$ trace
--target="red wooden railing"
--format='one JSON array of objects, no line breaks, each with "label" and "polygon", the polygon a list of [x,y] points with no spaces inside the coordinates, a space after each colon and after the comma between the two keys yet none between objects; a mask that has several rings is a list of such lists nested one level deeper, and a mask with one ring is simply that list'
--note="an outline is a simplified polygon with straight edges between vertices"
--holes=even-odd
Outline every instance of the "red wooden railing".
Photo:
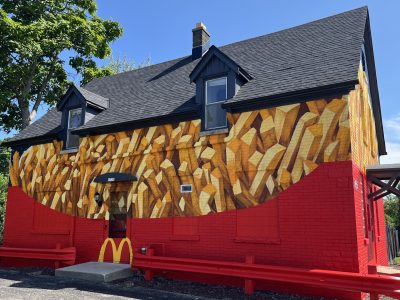
[{"label": "red wooden railing", "polygon": [[4,247],[0,247],[0,257],[6,257],[24,259],[45,260],[49,261],[53,261],[56,269],[60,266],[60,263],[67,265],[72,265],[75,263],[76,253],[76,248],[74,247],[61,248],[61,245],[57,244],[56,249],[49,249],[27,248]]},{"label": "red wooden railing", "polygon": [[[371,293],[371,299],[377,299],[377,295],[383,294],[398,298],[400,299],[400,277],[372,274],[364,275],[357,273],[335,271],[316,269],[304,269],[288,267],[284,267],[256,264],[253,256],[248,256],[244,263],[237,262],[217,261],[171,257],[155,256],[153,249],[147,249],[146,255],[134,253],[133,268],[145,270],[145,280],[152,280],[153,276],[153,271],[157,270],[185,272],[216,275],[243,278],[245,282],[245,290],[246,294],[252,294],[254,291],[254,281],[274,281],[299,284],[330,289]],[[372,271],[377,268],[369,267]]]}]

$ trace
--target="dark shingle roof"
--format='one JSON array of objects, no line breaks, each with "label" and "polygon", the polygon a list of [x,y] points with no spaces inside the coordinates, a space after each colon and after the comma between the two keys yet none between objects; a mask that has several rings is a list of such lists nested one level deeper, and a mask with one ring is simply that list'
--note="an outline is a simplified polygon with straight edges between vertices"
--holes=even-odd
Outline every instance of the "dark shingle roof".
[{"label": "dark shingle roof", "polygon": [[106,98],[92,92],[83,88],[84,87],[79,87],[75,86],[78,90],[87,101],[97,106],[99,106],[103,108],[108,108],[109,104],[109,100]]},{"label": "dark shingle roof", "polygon": [[[368,12],[367,7],[357,9],[285,30],[220,47],[221,51],[233,60],[251,75],[253,79],[241,87],[236,96],[226,102],[234,104],[253,99],[353,81],[357,80],[357,74],[360,58],[360,54]],[[93,80],[84,87],[84,92],[94,93],[109,100],[109,108],[97,115],[79,129],[89,130],[93,128],[99,128],[121,123],[139,121],[198,109],[194,102],[195,92],[195,84],[190,82],[189,75],[200,59],[194,61],[188,56],[140,69]],[[57,126],[58,115],[50,111],[41,119],[53,119],[48,121],[41,120],[40,123],[47,123],[51,128]],[[25,131],[30,132],[35,123],[13,138],[18,139],[25,138]],[[35,134],[42,135],[49,131],[49,128],[38,129]]]},{"label": "dark shingle roof", "polygon": [[18,133],[13,137],[7,141],[7,143],[24,140],[34,139],[43,136],[48,136],[56,134],[61,128],[61,119],[62,113],[55,108],[52,108],[42,117]]}]

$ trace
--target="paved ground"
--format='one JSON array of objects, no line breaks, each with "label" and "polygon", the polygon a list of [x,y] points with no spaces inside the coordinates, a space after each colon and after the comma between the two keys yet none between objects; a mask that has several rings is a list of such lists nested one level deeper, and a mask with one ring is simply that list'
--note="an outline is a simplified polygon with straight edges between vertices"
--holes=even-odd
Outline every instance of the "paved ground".
[{"label": "paved ground", "polygon": [[[215,299],[244,299],[248,300],[259,299],[267,299],[282,300],[286,299],[295,300],[309,300],[317,298],[309,298],[296,295],[281,294],[270,292],[257,292],[251,297],[243,295],[243,289],[239,288],[231,288],[223,286],[213,286],[204,284],[173,280],[162,278],[156,278],[150,283],[145,282],[141,274],[134,274],[131,278],[111,283],[94,283],[82,280],[66,279],[62,279],[54,277],[54,271],[46,269],[6,269],[0,268],[0,299],[27,299],[31,300],[54,299],[150,299],[192,300]],[[392,298],[381,296],[380,300]]]},{"label": "paved ground", "polygon": [[204,299],[204,298],[146,288],[144,287],[133,287],[125,288],[119,285],[111,284],[102,284],[73,280],[61,280],[40,270],[26,270],[0,269],[0,299],[27,299],[31,300],[42,299],[118,299],[174,299],[178,300],[182,299]]}]

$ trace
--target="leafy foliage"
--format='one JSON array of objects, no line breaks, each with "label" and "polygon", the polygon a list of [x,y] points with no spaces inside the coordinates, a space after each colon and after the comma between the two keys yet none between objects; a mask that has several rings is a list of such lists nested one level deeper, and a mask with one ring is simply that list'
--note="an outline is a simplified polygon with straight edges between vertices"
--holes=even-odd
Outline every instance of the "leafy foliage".
[{"label": "leafy foliage", "polygon": [[107,67],[110,68],[112,73],[116,74],[146,67],[151,65],[151,58],[147,57],[145,60],[138,64],[133,60],[128,58],[125,56],[121,57],[119,56],[115,57],[111,56]]},{"label": "leafy foliage", "polygon": [[4,174],[0,174],[0,245],[2,244],[3,238],[4,223],[6,204],[7,189],[8,183],[8,176]]},{"label": "leafy foliage", "polygon": [[2,147],[0,142],[0,245],[2,244],[3,236],[4,222],[6,203],[6,198],[7,194],[9,165],[10,153],[10,149]]},{"label": "leafy foliage", "polygon": [[94,69],[94,67],[84,74],[82,82],[84,84],[89,82],[93,79],[99,77],[107,76],[142,68],[151,65],[151,58],[149,57],[145,59],[145,60],[138,64],[133,60],[126,57],[127,56],[119,57],[121,56],[113,57],[111,56],[109,60],[108,59],[108,64],[101,68]]},{"label": "leafy foliage", "polygon": [[[29,125],[35,116],[40,104],[45,103],[50,106],[54,105],[64,92],[69,84],[64,64],[68,63],[74,70],[84,78],[109,75],[110,70],[97,68],[95,58],[103,59],[111,54],[110,43],[122,35],[122,29],[117,22],[102,19],[96,15],[96,0],[0,0],[0,129],[8,132],[12,129],[22,129]],[[67,62],[60,57],[63,53],[71,54]]]},{"label": "leafy foliage", "polygon": [[384,204],[385,218],[386,224],[393,228],[400,228],[400,198],[390,195],[384,200]]},{"label": "leafy foliage", "polygon": [[8,148],[2,147],[1,142],[0,140],[0,174],[8,175],[9,171],[10,155],[10,149]]}]

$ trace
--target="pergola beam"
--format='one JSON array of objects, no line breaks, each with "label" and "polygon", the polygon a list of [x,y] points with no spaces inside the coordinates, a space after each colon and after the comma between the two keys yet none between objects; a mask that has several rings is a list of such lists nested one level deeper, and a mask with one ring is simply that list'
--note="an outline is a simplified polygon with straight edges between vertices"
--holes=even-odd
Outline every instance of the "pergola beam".
[{"label": "pergola beam", "polygon": [[392,165],[379,165],[367,167],[366,172],[367,170],[367,176],[370,181],[381,188],[376,191],[368,194],[368,198],[374,200],[374,201],[382,198],[390,194],[393,194],[400,197],[400,190],[398,187],[400,180],[400,164],[394,164]]}]

